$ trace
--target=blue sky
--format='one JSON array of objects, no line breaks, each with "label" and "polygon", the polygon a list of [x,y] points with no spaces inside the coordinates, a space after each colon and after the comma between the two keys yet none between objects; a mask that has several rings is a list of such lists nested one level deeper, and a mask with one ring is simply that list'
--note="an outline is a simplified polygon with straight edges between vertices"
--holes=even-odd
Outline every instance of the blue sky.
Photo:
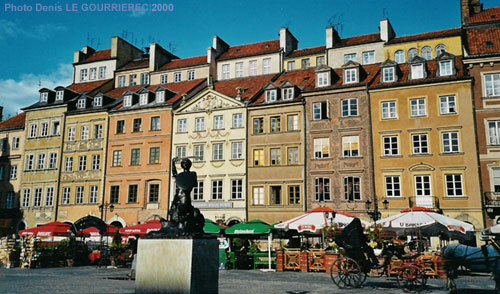
[{"label": "blue sky", "polygon": [[[287,26],[299,41],[299,48],[325,45],[325,28],[331,20],[342,23],[340,33],[344,37],[377,32],[380,19],[385,15],[389,18],[398,36],[461,26],[459,0],[442,0],[438,1],[420,0],[352,0],[348,1],[334,0],[282,0],[234,1],[218,0],[192,1],[186,0],[59,0],[3,0],[0,9],[0,104],[5,106],[4,114],[13,114],[21,107],[27,106],[37,99],[38,81],[45,87],[53,88],[58,85],[66,85],[71,81],[73,52],[88,44],[97,49],[110,48],[111,36],[123,36],[127,32],[126,40],[141,48],[153,41],[158,42],[165,48],[172,48],[175,54],[181,57],[204,55],[213,35],[218,35],[230,45],[235,45],[277,39],[280,26]],[[173,11],[137,13],[125,12],[6,12],[4,5],[8,2],[31,5],[38,3],[49,5],[58,4],[64,6],[68,3],[171,3],[174,7]],[[498,5],[497,0],[482,0],[486,8]]]}]

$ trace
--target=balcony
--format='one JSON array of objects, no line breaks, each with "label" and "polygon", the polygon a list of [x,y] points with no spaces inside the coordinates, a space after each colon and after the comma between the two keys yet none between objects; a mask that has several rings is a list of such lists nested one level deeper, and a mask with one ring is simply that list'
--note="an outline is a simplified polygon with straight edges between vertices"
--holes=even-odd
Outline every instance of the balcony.
[{"label": "balcony", "polygon": [[435,196],[410,196],[409,195],[408,200],[409,207],[415,207],[415,206],[428,208],[433,209],[438,209],[440,208],[439,201],[439,197]]},{"label": "balcony", "polygon": [[494,218],[498,215],[500,215],[500,192],[493,192],[489,191],[491,192],[484,192],[484,206],[487,213],[490,218]]}]

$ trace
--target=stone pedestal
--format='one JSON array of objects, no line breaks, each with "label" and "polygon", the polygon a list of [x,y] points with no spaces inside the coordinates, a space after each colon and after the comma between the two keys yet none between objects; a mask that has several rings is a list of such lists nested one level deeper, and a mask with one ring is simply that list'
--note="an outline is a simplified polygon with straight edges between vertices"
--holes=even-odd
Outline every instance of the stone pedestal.
[{"label": "stone pedestal", "polygon": [[218,294],[218,267],[219,263],[218,246],[219,244],[217,239],[140,239],[138,243],[135,288],[136,293],[151,293],[186,294],[184,293],[196,294],[200,293],[207,294]]}]

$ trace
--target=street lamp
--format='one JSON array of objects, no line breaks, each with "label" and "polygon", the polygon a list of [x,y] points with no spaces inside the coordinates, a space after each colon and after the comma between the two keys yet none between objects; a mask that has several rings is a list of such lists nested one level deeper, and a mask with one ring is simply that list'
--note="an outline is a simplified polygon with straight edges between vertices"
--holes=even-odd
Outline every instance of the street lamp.
[{"label": "street lamp", "polygon": [[373,210],[371,210],[372,202],[368,198],[365,203],[365,208],[367,213],[373,220],[375,222],[381,218],[381,214],[378,210],[378,207],[376,203],[375,202]]},{"label": "street lamp", "polygon": [[[99,205],[99,210],[101,214],[101,220],[105,221],[106,223],[107,215],[108,208],[110,212],[113,212],[114,208],[114,205],[106,202],[106,203]],[[103,217],[104,215],[104,219]]]}]

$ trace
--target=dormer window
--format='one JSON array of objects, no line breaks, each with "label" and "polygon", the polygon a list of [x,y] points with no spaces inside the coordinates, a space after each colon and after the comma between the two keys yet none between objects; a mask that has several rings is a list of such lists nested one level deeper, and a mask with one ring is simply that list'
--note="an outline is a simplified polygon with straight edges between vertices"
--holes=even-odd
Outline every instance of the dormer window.
[{"label": "dormer window", "polygon": [[266,102],[275,102],[277,99],[277,90],[273,89],[275,90],[267,90],[266,93]]},{"label": "dormer window", "polygon": [[102,107],[102,97],[95,97],[93,102],[93,106],[96,107]]},{"label": "dormer window", "polygon": [[383,82],[394,82],[395,80],[395,68],[393,67],[385,67],[387,68],[383,68]]},{"label": "dormer window", "polygon": [[165,101],[165,91],[158,91],[156,94],[156,103],[164,103]]},{"label": "dormer window", "polygon": [[140,94],[140,105],[146,105],[148,102],[148,93],[144,93]]},{"label": "dormer window", "polygon": [[439,70],[440,76],[448,76],[453,74],[452,65],[452,61],[450,60],[445,60],[443,61],[439,61]]},{"label": "dormer window", "polygon": [[41,93],[40,94],[40,102],[45,103],[48,101],[48,94],[47,92],[43,92]]},{"label": "dormer window", "polygon": [[292,87],[288,88],[286,88],[282,89],[282,94],[283,100],[292,100],[294,97],[294,88]]},{"label": "dormer window", "polygon": [[82,109],[86,107],[86,99],[79,99],[77,103],[77,107],[78,109]]},{"label": "dormer window", "polygon": [[424,75],[423,64],[414,64],[412,65],[411,66],[411,79],[420,79],[424,78]]},{"label": "dormer window", "polygon": [[319,72],[316,74],[317,78],[317,87],[322,87],[329,86],[329,72]]},{"label": "dormer window", "polygon": [[128,107],[132,106],[132,95],[128,95],[124,96],[124,107]]},{"label": "dormer window", "polygon": [[357,81],[357,69],[355,68],[348,68],[350,69],[345,69],[344,72],[345,77],[344,79],[344,83],[348,84],[349,83],[356,83]]},{"label": "dormer window", "polygon": [[56,101],[61,101],[63,100],[64,92],[63,90],[60,90],[56,92]]}]

